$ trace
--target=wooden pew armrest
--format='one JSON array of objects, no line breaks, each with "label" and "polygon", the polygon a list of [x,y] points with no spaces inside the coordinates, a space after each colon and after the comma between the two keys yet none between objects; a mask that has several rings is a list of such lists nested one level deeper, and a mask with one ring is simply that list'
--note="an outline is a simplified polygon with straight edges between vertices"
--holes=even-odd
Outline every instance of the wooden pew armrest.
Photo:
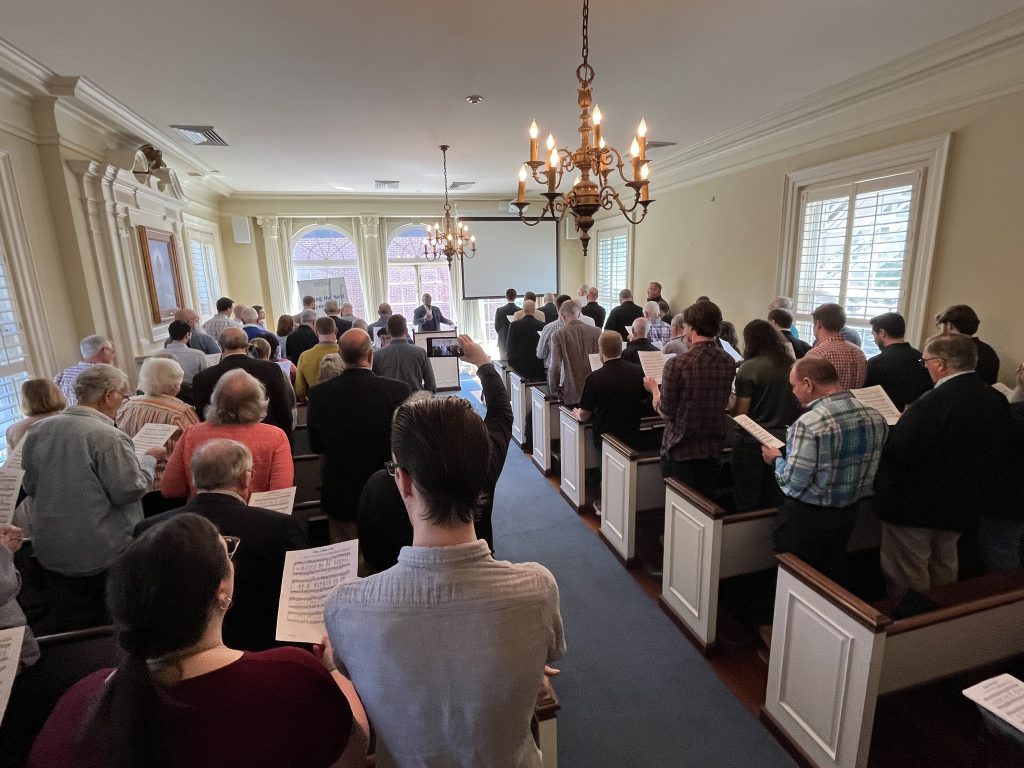
[{"label": "wooden pew armrest", "polygon": [[689,486],[672,477],[664,479],[666,486],[704,514],[713,519],[726,518],[727,511]]},{"label": "wooden pew armrest", "polygon": [[778,565],[811,589],[832,603],[849,616],[876,634],[886,632],[892,622],[890,618],[819,572],[792,553],[784,553],[776,555]]}]

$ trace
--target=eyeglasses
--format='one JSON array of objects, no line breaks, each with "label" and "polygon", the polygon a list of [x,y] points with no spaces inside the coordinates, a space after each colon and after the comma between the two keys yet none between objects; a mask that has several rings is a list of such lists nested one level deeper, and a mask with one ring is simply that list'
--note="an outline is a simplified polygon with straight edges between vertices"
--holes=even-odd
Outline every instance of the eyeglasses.
[{"label": "eyeglasses", "polygon": [[947,360],[944,358],[935,356],[933,357],[925,357],[919,358],[919,363],[927,368],[927,363],[933,360],[941,360],[945,362]]},{"label": "eyeglasses", "polygon": [[393,460],[389,460],[384,463],[385,468],[390,476],[395,477],[398,467],[397,463]]},{"label": "eyeglasses", "polygon": [[221,536],[226,546],[228,559],[232,560],[240,545],[240,538],[233,536]]}]

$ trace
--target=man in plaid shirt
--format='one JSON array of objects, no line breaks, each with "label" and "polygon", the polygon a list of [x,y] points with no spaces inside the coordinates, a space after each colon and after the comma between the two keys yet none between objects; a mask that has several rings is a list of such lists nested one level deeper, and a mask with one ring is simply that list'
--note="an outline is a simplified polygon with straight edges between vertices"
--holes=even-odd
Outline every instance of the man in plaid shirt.
[{"label": "man in plaid shirt", "polygon": [[63,370],[54,377],[54,381],[61,390],[64,395],[69,407],[77,404],[75,385],[80,374],[87,369],[96,364],[101,364],[113,365],[116,360],[116,354],[112,343],[105,337],[98,335],[91,335],[82,339],[80,343],[80,350],[83,360]]},{"label": "man in plaid shirt", "polygon": [[809,357],[826,359],[831,362],[837,371],[841,388],[846,389],[863,387],[867,374],[867,359],[861,348],[846,339],[843,332],[846,324],[846,312],[839,304],[826,303],[821,305],[812,312],[813,324],[813,331],[816,341],[814,346],[805,354]]},{"label": "man in plaid shirt", "polygon": [[722,317],[720,309],[712,302],[699,302],[684,310],[683,336],[688,344],[688,353],[670,359],[664,366],[661,388],[653,379],[645,377],[644,385],[652,393],[654,408],[667,422],[660,451],[663,477],[675,477],[709,498],[714,498],[719,460],[729,429],[725,413],[735,372],[735,364],[732,358],[713,342],[721,327]]},{"label": "man in plaid shirt", "polygon": [[857,502],[871,493],[888,425],[878,411],[861,403],[841,386],[835,366],[827,360],[808,355],[795,363],[790,373],[790,384],[799,403],[809,409],[790,426],[787,437],[785,458],[777,448],[762,447],[762,456],[774,468],[777,481],[786,499],[778,514],[773,540],[776,552],[792,552],[831,579],[842,582],[846,575],[846,549],[857,520]]},{"label": "man in plaid shirt", "polygon": [[644,307],[644,316],[648,319],[649,323],[647,338],[661,348],[672,339],[671,326],[661,319],[660,309],[656,301],[648,301]]}]

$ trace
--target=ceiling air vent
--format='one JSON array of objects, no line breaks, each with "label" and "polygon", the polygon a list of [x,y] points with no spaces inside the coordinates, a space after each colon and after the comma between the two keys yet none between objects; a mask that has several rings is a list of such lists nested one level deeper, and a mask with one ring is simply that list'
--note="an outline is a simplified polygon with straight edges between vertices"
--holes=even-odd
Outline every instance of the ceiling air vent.
[{"label": "ceiling air vent", "polygon": [[468,181],[457,181],[455,182],[451,182],[449,186],[449,191],[460,191],[468,189],[473,186],[476,182]]},{"label": "ceiling air vent", "polygon": [[400,182],[396,180],[375,180],[375,190],[398,190]]},{"label": "ceiling air vent", "polygon": [[658,149],[677,145],[675,141],[653,141],[649,140],[646,145],[647,150]]},{"label": "ceiling air vent", "polygon": [[220,136],[212,126],[173,125],[169,127],[174,129],[184,138],[192,144],[198,146],[228,146],[227,142]]}]

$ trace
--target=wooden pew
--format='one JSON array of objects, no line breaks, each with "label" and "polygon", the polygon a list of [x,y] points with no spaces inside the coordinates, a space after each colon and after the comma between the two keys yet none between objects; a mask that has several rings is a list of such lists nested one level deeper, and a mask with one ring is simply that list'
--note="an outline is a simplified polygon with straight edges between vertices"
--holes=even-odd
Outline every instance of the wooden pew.
[{"label": "wooden pew", "polygon": [[300,425],[295,428],[293,435],[292,456],[308,455],[312,453],[308,428],[306,425]]},{"label": "wooden pew", "polygon": [[919,685],[1021,653],[1024,621],[1024,569],[988,575],[934,590],[926,595],[941,607],[909,618],[894,618],[885,602],[872,607],[791,554],[778,555],[779,570],[766,700],[761,719],[812,764],[824,768],[860,768],[867,765],[877,697]]},{"label": "wooden pew", "polygon": [[512,438],[521,447],[524,452],[530,452],[531,412],[531,389],[540,388],[546,393],[547,389],[546,383],[541,381],[529,381],[510,368],[508,372],[509,393],[513,414]]},{"label": "wooden pew", "polygon": [[559,433],[559,411],[562,401],[557,395],[549,394],[544,387],[533,387],[529,389],[531,395],[532,445],[532,460],[546,477],[552,474],[554,463],[554,445]]},{"label": "wooden pew", "polygon": [[[664,479],[665,492],[664,550],[662,592],[659,602],[705,653],[713,650],[716,640],[720,580],[736,576],[771,569],[775,564],[772,536],[776,523],[777,509],[765,509],[732,514],[690,487],[673,478]],[[858,523],[850,542],[849,551],[855,551],[879,545],[880,525],[869,504],[861,505]]]},{"label": "wooden pew", "polygon": [[511,369],[507,361],[501,360],[493,360],[492,362],[496,370],[501,377],[504,386],[507,393],[510,391],[510,384],[508,376]]},{"label": "wooden pew", "polygon": [[651,443],[656,438],[657,445],[639,450],[630,447],[611,434],[603,435],[602,461],[601,518],[600,536],[628,567],[635,558],[636,528],[639,513],[650,510],[662,511],[665,499],[660,464],[660,442],[664,427],[660,426],[651,430]]}]

